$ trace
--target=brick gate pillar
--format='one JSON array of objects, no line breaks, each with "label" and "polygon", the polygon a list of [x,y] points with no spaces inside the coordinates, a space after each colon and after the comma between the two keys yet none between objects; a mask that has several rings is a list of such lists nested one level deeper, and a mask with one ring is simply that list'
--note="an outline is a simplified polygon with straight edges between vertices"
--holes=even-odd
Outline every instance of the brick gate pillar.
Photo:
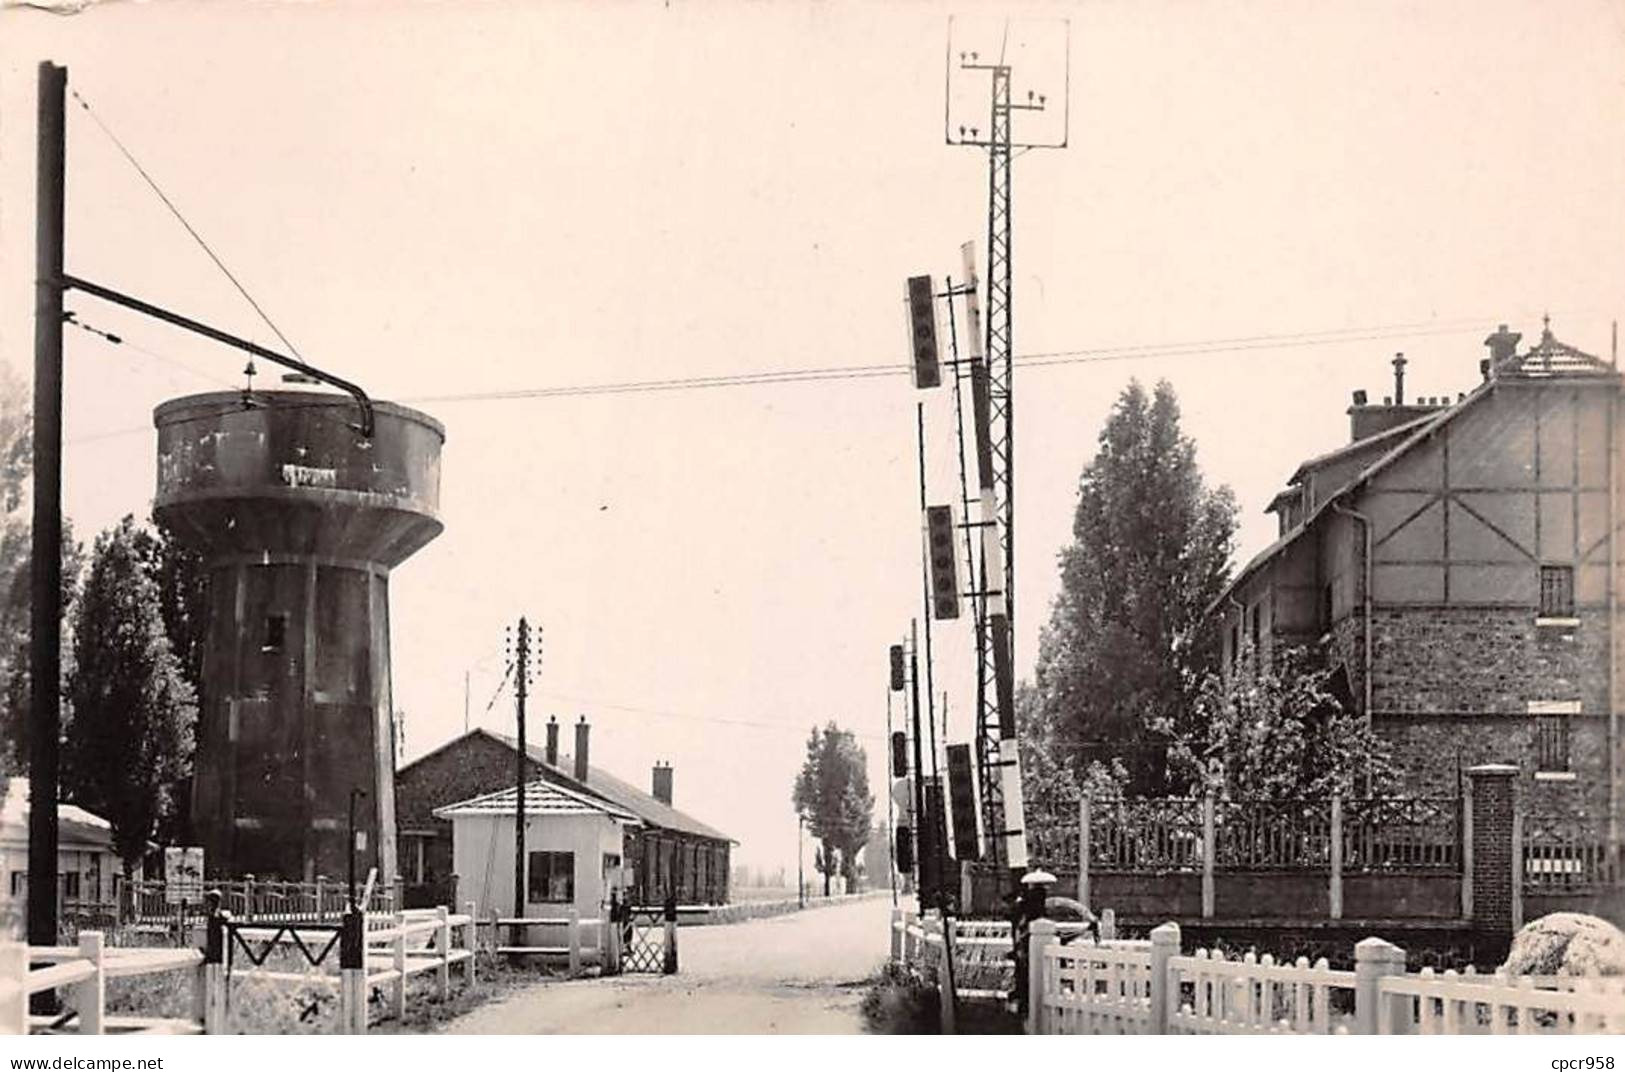
[{"label": "brick gate pillar", "polygon": [[1515,929],[1517,888],[1522,861],[1514,858],[1514,830],[1516,815],[1519,767],[1501,764],[1488,764],[1468,768],[1472,798],[1471,893],[1472,919],[1478,929],[1494,934],[1507,934]]}]

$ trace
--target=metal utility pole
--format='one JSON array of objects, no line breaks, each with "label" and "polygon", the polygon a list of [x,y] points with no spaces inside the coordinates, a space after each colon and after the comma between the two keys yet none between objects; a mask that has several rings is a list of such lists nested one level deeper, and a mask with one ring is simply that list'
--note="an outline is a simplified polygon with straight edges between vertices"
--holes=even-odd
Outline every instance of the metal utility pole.
[{"label": "metal utility pole", "polygon": [[917,621],[911,620],[909,655],[909,677],[911,708],[914,813],[915,863],[917,879],[916,887],[920,912],[931,906],[927,903],[934,895],[934,891],[926,881],[925,865],[931,835],[926,832],[930,820],[924,801],[924,777],[921,739],[922,733],[919,679],[918,640]]},{"label": "metal utility pole", "polygon": [[[514,663],[516,698],[516,811],[514,881],[514,919],[524,919],[526,866],[525,788],[528,769],[526,735],[526,704],[529,680],[530,628],[524,616],[519,619],[515,640]],[[516,946],[523,946],[521,925],[514,924],[512,942]]]},{"label": "metal utility pole", "polygon": [[[66,69],[45,61],[38,69],[38,97],[33,458],[33,506],[31,544],[30,710],[28,751],[30,763],[29,842],[27,893],[27,936],[31,945],[54,946],[58,943],[58,822],[60,705],[62,368],[64,243],[65,237],[65,113]],[[55,998],[50,992],[36,996],[35,1009],[49,1012]]]},{"label": "metal utility pole", "polygon": [[895,854],[895,824],[893,795],[891,788],[895,775],[893,768],[892,743],[893,735],[892,691],[889,686],[886,693],[887,787],[887,847],[888,879],[893,907],[897,906],[897,872]]},{"label": "metal utility pole", "polygon": [[981,325],[973,249],[964,248],[967,312],[971,350],[972,393],[982,508],[983,549],[977,646],[979,710],[977,737],[988,860],[1018,873],[1028,867],[1014,707],[1014,466],[1012,224],[1011,162],[1017,150],[1065,147],[1065,132],[1060,143],[1023,143],[1013,139],[1012,120],[1019,112],[1043,112],[1047,97],[1029,91],[1024,101],[1012,101],[1013,70],[1001,45],[997,62],[984,62],[976,52],[959,53],[959,70],[987,72],[991,80],[987,129],[959,127],[957,138],[946,131],[948,144],[976,146],[988,153],[988,255],[987,318]]}]

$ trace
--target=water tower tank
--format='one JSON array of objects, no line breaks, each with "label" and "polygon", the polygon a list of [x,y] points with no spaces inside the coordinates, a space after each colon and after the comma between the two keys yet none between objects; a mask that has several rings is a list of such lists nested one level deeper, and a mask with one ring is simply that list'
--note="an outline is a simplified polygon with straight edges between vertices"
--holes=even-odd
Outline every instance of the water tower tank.
[{"label": "water tower tank", "polygon": [[388,583],[391,569],[441,533],[438,504],[442,425],[422,413],[389,403],[375,402],[375,431],[369,439],[359,432],[360,411],[351,397],[323,392],[282,390],[199,394],[169,401],[157,407],[158,467],[155,513],[184,542],[204,554],[209,577],[209,608],[192,802],[193,821],[211,876],[344,877],[351,791],[359,790],[355,814],[366,843],[356,860],[360,874],[375,866],[382,882],[396,875]]}]

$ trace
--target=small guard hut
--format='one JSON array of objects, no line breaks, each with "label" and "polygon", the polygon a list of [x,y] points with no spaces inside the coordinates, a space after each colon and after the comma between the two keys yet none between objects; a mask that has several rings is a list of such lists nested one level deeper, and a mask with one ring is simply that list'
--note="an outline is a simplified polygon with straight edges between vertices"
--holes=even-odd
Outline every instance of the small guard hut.
[{"label": "small guard hut", "polygon": [[[627,830],[641,825],[636,816],[603,800],[539,779],[525,785],[525,901],[523,918],[557,917],[573,906],[583,918],[598,918],[611,893],[625,888],[622,852]],[[517,788],[510,788],[435,809],[434,816],[452,822],[452,852],[455,873],[459,876],[459,899],[475,901],[480,917],[513,915]]]}]

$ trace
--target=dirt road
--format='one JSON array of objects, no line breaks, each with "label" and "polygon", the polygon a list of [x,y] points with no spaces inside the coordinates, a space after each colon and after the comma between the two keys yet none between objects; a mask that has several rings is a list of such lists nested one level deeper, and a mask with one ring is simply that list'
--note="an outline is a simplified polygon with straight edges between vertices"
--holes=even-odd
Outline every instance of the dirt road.
[{"label": "dirt road", "polygon": [[682,928],[679,939],[680,973],[674,976],[626,976],[537,984],[449,1023],[444,1031],[455,1034],[620,1033],[840,1034],[861,1032],[861,983],[877,971],[887,956],[890,899],[884,896],[736,925]]}]

